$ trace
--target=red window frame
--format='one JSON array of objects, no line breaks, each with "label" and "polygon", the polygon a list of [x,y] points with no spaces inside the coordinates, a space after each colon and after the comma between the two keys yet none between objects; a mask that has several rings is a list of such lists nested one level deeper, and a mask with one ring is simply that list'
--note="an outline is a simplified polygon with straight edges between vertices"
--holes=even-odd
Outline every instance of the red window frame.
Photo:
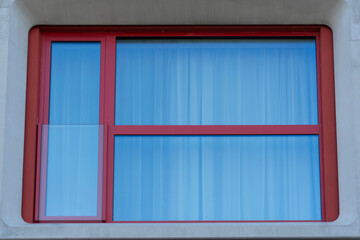
[{"label": "red window frame", "polygon": [[[22,217],[28,223],[43,222],[113,222],[113,170],[114,136],[119,135],[302,135],[315,134],[319,136],[321,191],[322,221],[335,221],[339,214],[336,135],[335,112],[335,97],[332,32],[327,26],[317,25],[309,26],[101,26],[38,26],[31,29],[29,33],[27,87],[26,99],[25,132],[22,209]],[[116,37],[197,37],[201,38],[214,37],[314,37],[316,41],[318,104],[318,125],[256,125],[170,126],[125,126],[115,125],[115,77]],[[74,219],[61,217],[50,218],[39,221],[40,137],[42,124],[48,124],[50,69],[50,53],[52,41],[101,41],[100,91],[100,107],[99,124],[104,124],[104,148],[103,175],[102,202],[102,217],[95,219],[84,217]],[[150,221],[157,222],[248,222],[250,221]]]}]

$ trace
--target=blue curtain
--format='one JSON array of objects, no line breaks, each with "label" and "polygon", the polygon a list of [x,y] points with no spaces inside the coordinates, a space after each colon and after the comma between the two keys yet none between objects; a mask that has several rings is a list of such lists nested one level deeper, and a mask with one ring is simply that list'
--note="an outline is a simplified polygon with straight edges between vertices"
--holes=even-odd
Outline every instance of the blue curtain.
[{"label": "blue curtain", "polygon": [[49,125],[43,125],[43,139],[47,138],[47,142],[43,142],[42,148],[47,148],[47,156],[42,156],[47,162],[47,178],[42,177],[41,181],[46,181],[46,216],[96,216],[98,204],[98,167],[99,147],[103,140],[98,138],[103,128],[99,125],[100,59],[100,42],[53,42],[51,50],[50,102],[49,111]]},{"label": "blue curtain", "polygon": [[115,136],[114,175],[114,202],[113,217],[115,221],[189,220],[321,220],[319,153],[318,136],[312,135],[302,136]]},{"label": "blue curtain", "polygon": [[120,125],[248,125],[317,124],[317,92],[316,69],[316,53],[314,40],[213,40],[206,42],[202,40],[119,40],[117,44],[116,61],[116,99],[115,124]]}]

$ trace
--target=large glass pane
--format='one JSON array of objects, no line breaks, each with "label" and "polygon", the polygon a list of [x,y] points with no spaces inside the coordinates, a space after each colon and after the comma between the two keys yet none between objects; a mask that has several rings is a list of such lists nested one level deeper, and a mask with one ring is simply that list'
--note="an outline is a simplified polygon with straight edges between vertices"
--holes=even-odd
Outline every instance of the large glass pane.
[{"label": "large glass pane", "polygon": [[100,75],[100,42],[52,42],[51,63],[50,95],[49,118],[49,124],[99,124],[99,109]]},{"label": "large glass pane", "polygon": [[187,220],[321,220],[319,153],[318,135],[298,135],[296,136],[115,136],[114,171],[114,197],[113,220],[118,221]]},{"label": "large glass pane", "polygon": [[120,125],[252,125],[317,124],[317,92],[315,39],[223,39],[203,40],[197,39],[189,40],[175,39],[159,40],[148,40],[118,40],[116,54],[116,99],[115,124]]},{"label": "large glass pane", "polygon": [[101,172],[98,165],[102,163],[103,135],[103,125],[42,125],[41,184],[46,186],[46,188],[42,188],[40,194],[43,202],[45,200],[45,216],[98,216],[98,205],[100,204],[98,195],[99,187],[101,187]]}]

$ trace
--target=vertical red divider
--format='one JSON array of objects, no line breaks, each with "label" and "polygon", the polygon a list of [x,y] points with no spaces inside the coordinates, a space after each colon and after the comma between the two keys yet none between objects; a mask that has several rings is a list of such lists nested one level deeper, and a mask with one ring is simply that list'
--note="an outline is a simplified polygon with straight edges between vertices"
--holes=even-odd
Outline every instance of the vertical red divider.
[{"label": "vertical red divider", "polygon": [[107,125],[107,149],[106,168],[107,172],[106,185],[106,201],[104,201],[104,207],[106,210],[106,222],[111,222],[113,215],[113,181],[114,155],[113,157],[114,149],[114,132],[113,128],[115,120],[115,87],[116,49],[116,35],[110,34],[106,36],[106,60],[105,89],[106,93],[105,102],[105,122]]},{"label": "vertical red divider", "polygon": [[324,164],[323,143],[323,138],[322,117],[322,101],[321,95],[322,97],[321,86],[322,88],[321,79],[321,70],[320,65],[321,67],[320,48],[320,40],[321,36],[319,32],[316,35],[316,59],[317,81],[317,101],[318,101],[317,105],[318,111],[319,141],[319,154],[320,174],[321,206],[321,217],[322,221],[325,221],[326,217],[326,212],[325,191],[324,170]]},{"label": "vertical red divider", "polygon": [[104,208],[104,204],[105,188],[106,184],[105,180],[106,172],[105,173],[106,166],[105,166],[107,154],[104,148],[107,144],[105,140],[107,136],[105,121],[105,91],[105,64],[106,56],[105,37],[101,38],[100,47],[101,52],[100,61],[100,87],[99,91],[100,95],[99,104],[99,141],[98,174],[98,214],[97,214],[100,220],[104,221],[104,219],[106,212]]},{"label": "vertical red divider", "polygon": [[[51,41],[47,38],[46,34],[43,34],[41,40],[41,60],[40,64],[46,66],[42,70],[40,74],[40,82],[39,115],[38,132],[36,169],[37,169],[35,183],[36,181],[35,220],[38,221],[45,217],[46,186],[46,177],[47,147],[45,152],[42,146],[43,141],[42,137],[44,133],[43,132],[42,124],[49,124],[49,100],[50,90],[51,56]],[[46,129],[46,139],[43,140],[47,143],[48,131],[48,126]],[[43,174],[46,174],[44,179]],[[45,159],[44,162],[41,160]]]},{"label": "vertical red divider", "polygon": [[27,73],[26,101],[25,124],[24,149],[23,174],[22,204],[21,215],[25,222],[32,223],[35,221],[36,209],[36,193],[37,189],[36,182],[36,176],[37,172],[36,165],[37,157],[38,125],[39,97],[39,86],[40,64],[41,35],[40,30],[36,28],[32,28],[29,33],[29,35]]},{"label": "vertical red divider", "polygon": [[321,63],[320,70],[322,74],[321,78],[322,82],[321,94],[322,100],[322,123],[324,161],[324,180],[325,184],[324,189],[326,212],[326,217],[325,221],[335,221],[339,215],[339,200],[338,179],[337,156],[336,122],[335,97],[334,72],[333,46],[332,33],[331,29],[323,25],[320,29],[320,59]]}]

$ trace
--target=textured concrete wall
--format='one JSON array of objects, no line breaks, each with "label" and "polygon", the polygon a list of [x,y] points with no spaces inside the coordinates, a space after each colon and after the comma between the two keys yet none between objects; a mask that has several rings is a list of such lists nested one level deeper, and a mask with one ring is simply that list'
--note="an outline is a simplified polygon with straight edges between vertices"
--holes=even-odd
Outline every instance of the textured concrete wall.
[{"label": "textured concrete wall", "polygon": [[[3,170],[3,155],[4,151],[5,119],[5,111],[6,95],[7,71],[8,51],[9,29],[9,2],[6,0],[0,0],[0,172],[4,171]],[[2,178],[0,176],[0,192],[1,190],[2,182]],[[0,205],[1,203],[1,197],[0,199]],[[1,213],[1,207],[0,209],[0,215]]]},{"label": "textured concrete wall", "polygon": [[[359,211],[360,207],[360,164],[360,117],[360,0],[205,0],[47,0],[0,0],[0,174],[0,238],[88,238],[195,237],[352,237],[360,237]],[[325,24],[330,26],[334,33],[334,49],[338,148],[340,201],[340,216],[334,223],[277,223],[165,224],[27,224],[21,218],[22,169],[26,79],[27,43],[28,32],[31,27],[39,24],[112,24],[116,25],[159,24]]]},{"label": "textured concrete wall", "polygon": [[[357,198],[358,210],[360,207],[360,194],[359,190],[360,184],[360,133],[360,71],[360,0],[354,0],[349,3],[351,10],[351,65],[352,69],[353,95],[353,103],[354,135],[355,144],[354,155],[353,157],[355,162],[356,170],[356,174]],[[358,219],[359,217],[359,209],[358,211]]]}]

